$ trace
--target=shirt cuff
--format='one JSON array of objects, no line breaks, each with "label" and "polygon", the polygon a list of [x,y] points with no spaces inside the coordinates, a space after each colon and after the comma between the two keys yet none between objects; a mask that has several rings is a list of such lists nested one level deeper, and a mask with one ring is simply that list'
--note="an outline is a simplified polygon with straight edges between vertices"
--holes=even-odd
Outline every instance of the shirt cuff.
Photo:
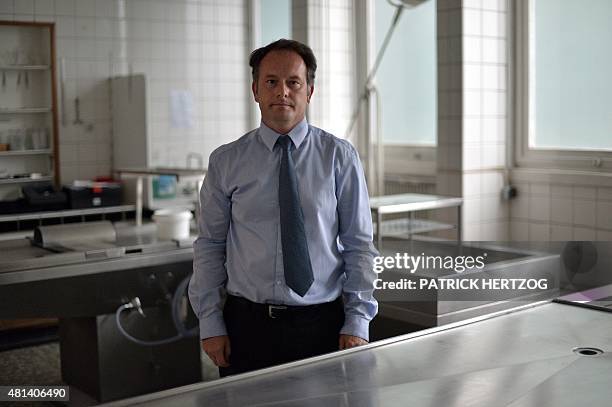
[{"label": "shirt cuff", "polygon": [[201,340],[206,339],[211,337],[222,336],[227,335],[227,332],[222,313],[220,312],[199,320],[200,338]]},{"label": "shirt cuff", "polygon": [[353,315],[345,315],[345,320],[344,325],[340,331],[340,334],[355,336],[359,337],[369,342],[369,324],[370,320],[359,316]]}]

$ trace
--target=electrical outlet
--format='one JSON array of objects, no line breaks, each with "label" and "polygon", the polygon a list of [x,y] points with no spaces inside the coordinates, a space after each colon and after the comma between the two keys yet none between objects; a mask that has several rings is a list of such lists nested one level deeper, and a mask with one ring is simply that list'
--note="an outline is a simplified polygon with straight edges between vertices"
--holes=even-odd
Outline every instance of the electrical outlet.
[{"label": "electrical outlet", "polygon": [[502,189],[501,193],[504,200],[510,200],[516,197],[518,193],[518,191],[516,187],[512,185],[505,185]]}]

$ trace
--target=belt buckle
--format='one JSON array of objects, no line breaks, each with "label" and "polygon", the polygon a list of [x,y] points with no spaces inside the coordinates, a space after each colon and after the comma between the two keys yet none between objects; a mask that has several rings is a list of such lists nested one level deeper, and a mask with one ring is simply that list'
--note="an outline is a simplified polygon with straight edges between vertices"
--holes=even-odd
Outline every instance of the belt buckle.
[{"label": "belt buckle", "polygon": [[276,310],[286,310],[287,308],[287,306],[277,305],[268,305],[268,314],[270,318],[275,319],[279,317],[281,315],[275,315],[274,312]]}]

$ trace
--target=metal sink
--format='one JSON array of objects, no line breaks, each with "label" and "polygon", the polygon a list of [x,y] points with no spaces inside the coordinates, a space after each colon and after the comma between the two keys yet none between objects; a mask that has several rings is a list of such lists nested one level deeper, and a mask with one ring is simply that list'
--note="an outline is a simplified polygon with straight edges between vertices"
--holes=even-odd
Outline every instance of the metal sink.
[{"label": "metal sink", "polygon": [[[375,294],[380,304],[380,316],[422,326],[429,327],[450,323],[531,302],[558,296],[560,259],[559,255],[515,249],[504,246],[498,243],[474,242],[457,246],[455,242],[427,240],[396,240],[388,239],[380,256],[394,256],[398,253],[407,253],[411,255],[438,256],[486,256],[485,265],[481,270],[471,269],[458,273],[453,270],[438,267],[416,270],[413,274],[409,270],[393,268],[387,269],[379,275],[384,281],[394,281],[409,280],[418,284],[422,281],[436,280],[433,288],[412,290],[377,290]],[[453,290],[437,288],[442,280],[474,280],[478,282],[497,279],[546,279],[547,289],[531,290],[515,290],[511,289],[489,290]]]}]

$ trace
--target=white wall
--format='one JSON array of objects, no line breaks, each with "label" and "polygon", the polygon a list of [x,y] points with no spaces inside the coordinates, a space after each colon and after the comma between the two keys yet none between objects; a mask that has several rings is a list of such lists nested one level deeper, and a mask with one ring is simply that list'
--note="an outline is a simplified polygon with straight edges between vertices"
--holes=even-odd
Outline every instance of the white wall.
[{"label": "white wall", "polygon": [[[355,94],[355,87],[353,13],[354,3],[349,0],[293,0],[292,22],[293,26],[293,38],[307,44],[312,48],[317,60],[318,65],[315,83],[315,91],[308,110],[307,116],[310,123],[344,139],[354,104]],[[356,139],[349,140],[356,145]]]},{"label": "white wall", "polygon": [[517,169],[512,173],[513,183],[518,187],[518,197],[511,203],[511,240],[524,241],[612,240],[612,174],[591,174],[563,171]]},{"label": "white wall", "polygon": [[[437,153],[438,163],[437,189],[439,194],[463,197],[463,239],[468,240],[507,240],[509,230],[507,204],[501,200],[500,192],[504,182],[506,124],[508,119],[506,104],[507,92],[507,51],[508,43],[505,23],[508,10],[507,1],[455,0],[438,0],[438,143]],[[443,221],[457,222],[454,214],[450,211],[440,216]]]},{"label": "white wall", "polygon": [[[219,145],[237,138],[248,130],[248,107],[251,102],[248,63],[248,26],[244,0],[0,0],[0,20],[56,22],[57,62],[65,58],[66,74],[66,126],[60,126],[59,138],[62,182],[109,174],[111,169],[111,122],[108,81],[110,76],[127,74],[130,70],[145,73],[149,79],[151,130],[158,151],[152,153],[156,165],[185,165],[186,152],[193,151],[203,154],[206,165],[209,153]],[[169,119],[169,94],[172,89],[191,91],[193,95],[197,112],[192,129],[172,129]],[[73,125],[75,97],[81,100],[81,119],[93,127]]]}]

